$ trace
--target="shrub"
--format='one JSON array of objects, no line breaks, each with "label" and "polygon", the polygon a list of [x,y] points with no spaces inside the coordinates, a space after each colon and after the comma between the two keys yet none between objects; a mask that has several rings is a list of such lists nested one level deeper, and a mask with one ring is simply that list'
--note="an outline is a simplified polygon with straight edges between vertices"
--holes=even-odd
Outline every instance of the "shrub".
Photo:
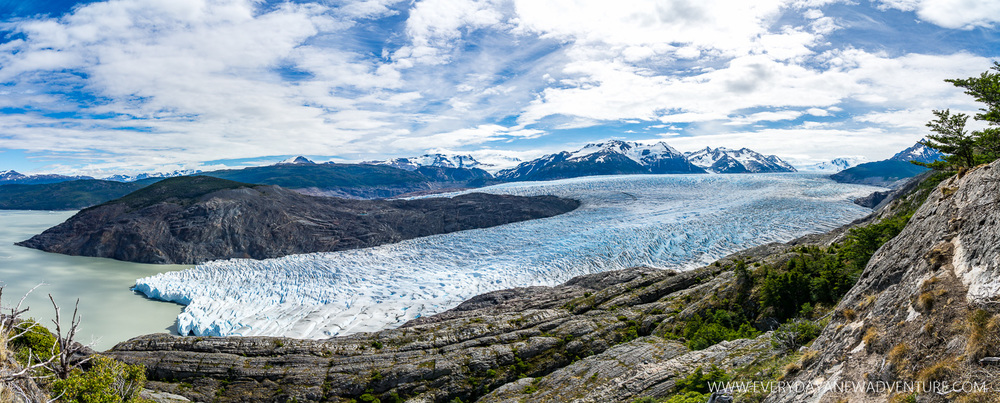
[{"label": "shrub", "polygon": [[677,394],[685,394],[689,392],[706,393],[710,393],[710,384],[724,384],[730,380],[729,375],[723,370],[715,365],[712,365],[707,373],[704,372],[702,367],[698,367],[695,371],[683,379],[677,380],[675,386]]},{"label": "shrub", "polygon": [[820,333],[822,329],[819,325],[811,321],[803,319],[795,319],[779,326],[777,330],[772,333],[772,346],[779,349],[788,350],[792,350],[809,342],[816,338]]},{"label": "shrub", "polygon": [[974,363],[986,356],[1000,352],[1000,320],[1000,316],[993,315],[982,309],[978,309],[971,312],[968,317],[967,324],[968,337],[966,347],[966,354],[970,361]]},{"label": "shrub", "polygon": [[933,309],[934,303],[934,297],[932,293],[928,291],[928,292],[921,293],[917,299],[917,307],[920,311],[925,312],[929,312]]},{"label": "shrub", "polygon": [[900,343],[893,347],[890,351],[888,357],[889,362],[895,366],[899,366],[903,364],[907,356],[911,351],[909,347],[906,343]]},{"label": "shrub", "polygon": [[105,356],[97,356],[91,361],[92,367],[86,372],[76,370],[65,380],[59,379],[52,383],[54,395],[61,396],[61,401],[87,403],[126,402],[140,402],[145,401],[138,396],[146,382],[145,368],[141,365],[129,365]]},{"label": "shrub", "polygon": [[661,403],[702,403],[706,402],[710,398],[710,394],[704,393],[692,392],[688,392],[684,394],[679,394],[672,396],[665,400],[661,401]]},{"label": "shrub", "polygon": [[58,344],[55,336],[50,331],[40,324],[33,320],[29,319],[21,322],[14,327],[14,334],[19,334],[25,332],[15,339],[10,341],[9,349],[15,353],[15,358],[21,365],[27,365],[29,353],[34,356],[33,361],[37,363],[37,359],[46,360],[50,358],[53,354],[59,352]]},{"label": "shrub", "polygon": [[757,337],[759,334],[740,313],[719,309],[708,314],[703,318],[699,315],[695,315],[692,319],[684,323],[683,335],[687,340],[687,347],[695,351],[709,347],[722,341]]},{"label": "shrub", "polygon": [[955,372],[955,365],[949,358],[924,368],[918,373],[917,380],[925,384],[936,381],[943,381],[951,377]]},{"label": "shrub", "polygon": [[865,345],[866,351],[870,353],[876,350],[877,345],[880,340],[880,336],[879,332],[876,328],[872,327],[867,330],[867,331],[863,337],[862,340]]}]

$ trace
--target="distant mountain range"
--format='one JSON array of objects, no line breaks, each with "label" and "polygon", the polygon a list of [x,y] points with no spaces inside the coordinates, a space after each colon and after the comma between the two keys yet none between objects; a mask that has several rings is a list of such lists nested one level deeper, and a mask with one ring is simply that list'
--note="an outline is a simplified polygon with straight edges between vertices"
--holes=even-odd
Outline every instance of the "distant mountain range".
[{"label": "distant mountain range", "polygon": [[508,181],[545,180],[595,175],[630,174],[702,174],[710,172],[717,173],[750,173],[795,172],[795,168],[775,155],[766,156],[745,148],[738,150],[706,147],[705,149],[684,154],[662,141],[651,145],[615,140],[590,144],[574,152],[566,151],[542,157],[499,172],[496,178]]},{"label": "distant mountain range", "polygon": [[13,184],[45,184],[62,182],[74,180],[79,180],[94,179],[93,177],[87,176],[69,176],[54,174],[26,175],[20,173],[13,170],[8,170],[4,171],[0,171],[0,185]]},{"label": "distant mountain range", "polygon": [[[589,144],[576,151],[565,151],[522,163],[511,169],[502,170],[495,176],[478,167],[488,166],[469,155],[427,154],[416,157],[400,158],[356,164],[327,162],[317,163],[302,156],[293,157],[272,165],[205,172],[190,170],[132,175],[114,175],[99,181],[85,176],[41,175],[28,176],[12,171],[0,172],[0,209],[79,209],[111,200],[165,178],[200,175],[259,185],[276,185],[310,195],[368,199],[393,197],[411,194],[422,194],[482,186],[507,181],[546,180],[597,175],[624,174],[684,174],[794,172],[795,168],[773,155],[766,156],[748,149],[709,148],[685,154],[662,142],[651,145],[617,140]],[[8,187],[12,184],[32,184],[27,187]]]},{"label": "distant mountain range", "polygon": [[813,172],[828,172],[835,173],[852,167],[865,162],[865,158],[855,157],[841,157],[825,162],[810,165],[800,166],[800,171]]},{"label": "distant mountain range", "polygon": [[197,170],[192,170],[177,170],[170,172],[147,173],[143,173],[135,175],[130,175],[118,174],[102,178],[103,180],[119,182],[132,182],[155,178],[159,178],[161,179],[182,176],[188,176],[197,175],[203,171]]},{"label": "distant mountain range", "polygon": [[896,154],[889,159],[861,164],[841,171],[830,176],[833,180],[844,183],[864,184],[887,187],[894,187],[907,179],[927,171],[927,168],[914,164],[910,161],[926,163],[938,160],[943,154],[918,142],[912,146]]},{"label": "distant mountain range", "polygon": [[379,161],[367,161],[361,163],[372,165],[383,165],[411,171],[428,166],[446,168],[462,168],[467,169],[476,168],[480,168],[484,165],[470,155],[451,155],[437,153],[422,155],[418,157],[396,158]]},{"label": "distant mountain range", "polygon": [[708,147],[704,149],[684,154],[693,164],[713,173],[765,173],[796,172],[796,168],[774,155],[763,155],[747,148],[737,150],[721,147],[714,149]]}]

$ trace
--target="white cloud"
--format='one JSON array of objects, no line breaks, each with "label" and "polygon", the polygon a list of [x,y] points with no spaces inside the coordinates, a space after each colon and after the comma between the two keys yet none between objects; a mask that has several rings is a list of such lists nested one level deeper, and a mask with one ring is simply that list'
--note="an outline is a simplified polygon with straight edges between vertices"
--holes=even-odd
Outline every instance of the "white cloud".
[{"label": "white cloud", "polygon": [[[976,75],[991,64],[987,58],[967,53],[935,54],[906,53],[888,43],[885,51],[862,50],[849,44],[850,35],[829,35],[853,27],[826,6],[837,0],[772,0],[745,2],[714,0],[424,0],[323,0],[319,3],[266,3],[256,0],[111,0],[80,6],[61,17],[0,22],[18,34],[0,45],[0,107],[29,111],[0,116],[3,147],[67,155],[97,167],[107,160],[133,166],[292,154],[408,154],[436,146],[451,149],[493,148],[558,131],[634,122],[659,123],[646,129],[664,129],[677,141],[703,135],[735,147],[737,140],[796,147],[830,156],[817,146],[773,140],[810,131],[847,142],[850,129],[877,136],[881,148],[907,142],[884,134],[891,127],[901,139],[921,135],[929,109],[975,110],[971,99],[942,79]],[[915,11],[920,18],[951,29],[991,25],[1000,15],[993,2],[970,0],[966,8],[948,13],[937,10],[956,1],[885,0],[881,7]],[[528,141],[537,151],[553,140]],[[783,132],[766,132],[775,126],[792,127]],[[755,137],[746,130],[763,130],[767,134]],[[599,130],[579,130],[593,137]]]},{"label": "white cloud", "polygon": [[393,141],[392,145],[406,149],[414,149],[425,148],[429,145],[442,148],[453,148],[484,143],[494,141],[521,138],[521,139],[534,138],[544,134],[542,130],[509,128],[501,125],[493,124],[482,124],[475,127],[464,128],[447,132],[427,135],[401,136]]},{"label": "white cloud", "polygon": [[923,20],[946,28],[957,29],[971,29],[976,27],[991,28],[1000,21],[1000,2],[993,0],[881,0],[880,7],[884,9],[892,8],[904,11],[915,11],[918,17]]}]

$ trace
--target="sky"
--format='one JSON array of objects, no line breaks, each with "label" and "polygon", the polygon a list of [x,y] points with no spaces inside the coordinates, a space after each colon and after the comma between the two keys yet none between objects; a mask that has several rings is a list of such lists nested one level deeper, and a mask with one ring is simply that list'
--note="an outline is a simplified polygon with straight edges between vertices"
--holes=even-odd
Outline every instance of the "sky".
[{"label": "sky", "polygon": [[923,138],[934,108],[973,113],[979,107],[961,90],[942,80],[978,75],[1000,59],[1000,0],[405,0],[326,0],[312,1],[214,0],[0,1],[0,167],[25,173],[102,174],[200,169],[268,163],[295,155],[340,162],[418,155],[429,152],[464,153],[492,163],[532,158],[602,140],[663,141],[685,152],[709,146],[746,147],[799,164],[814,163],[840,157],[885,158]]}]

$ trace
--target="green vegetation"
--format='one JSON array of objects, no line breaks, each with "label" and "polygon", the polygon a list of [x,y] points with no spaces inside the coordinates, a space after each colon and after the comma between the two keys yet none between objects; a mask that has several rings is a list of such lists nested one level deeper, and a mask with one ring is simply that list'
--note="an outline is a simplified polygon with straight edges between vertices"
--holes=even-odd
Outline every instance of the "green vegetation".
[{"label": "green vegetation", "polygon": [[257,184],[276,185],[288,188],[307,188],[311,187],[322,188],[410,185],[428,182],[428,177],[418,173],[386,166],[355,164],[318,164],[316,165],[282,165],[246,168],[237,170],[223,170],[203,173],[203,175],[240,182]]},{"label": "green vegetation", "polygon": [[32,319],[28,319],[14,326],[13,332],[21,335],[10,341],[8,348],[15,353],[15,358],[20,364],[25,366],[33,364],[40,360],[47,360],[59,352],[59,349],[56,337],[43,326]]},{"label": "green vegetation", "polygon": [[777,348],[787,351],[793,350],[803,345],[816,338],[822,330],[822,325],[809,320],[798,318],[785,323],[779,326],[772,334],[772,345]]},{"label": "green vegetation", "polygon": [[735,312],[722,309],[718,309],[702,317],[698,315],[686,322],[682,336],[687,340],[686,344],[689,349],[696,350],[703,349],[723,341],[744,338],[755,338],[761,333],[753,328],[739,310]]},{"label": "green vegetation", "polygon": [[973,96],[977,102],[984,104],[979,113],[974,116],[975,120],[987,122],[988,128],[969,132],[965,129],[969,116],[961,113],[952,114],[950,110],[933,110],[936,118],[926,124],[935,134],[928,135],[923,144],[947,154],[942,161],[922,165],[939,170],[946,170],[968,168],[984,163],[988,163],[1000,158],[1000,104],[1000,62],[994,62],[993,66],[978,77],[972,77],[965,79],[949,79],[945,81],[964,89],[966,94]]},{"label": "green vegetation", "polygon": [[146,382],[145,368],[140,365],[128,365],[107,357],[98,356],[93,359],[91,368],[85,372],[77,370],[69,378],[53,381],[52,388],[54,395],[61,396],[61,401],[87,403],[112,403],[147,402],[138,396]]},{"label": "green vegetation", "polygon": [[156,180],[148,180],[126,183],[101,180],[77,180],[48,184],[16,184],[0,185],[0,209],[33,210],[72,210],[85,208],[119,198],[144,187]]},{"label": "green vegetation", "polygon": [[166,179],[104,204],[126,204],[130,210],[136,210],[164,202],[171,202],[186,206],[193,203],[197,198],[216,191],[228,189],[235,189],[256,186],[251,184],[204,176],[186,176]]}]

